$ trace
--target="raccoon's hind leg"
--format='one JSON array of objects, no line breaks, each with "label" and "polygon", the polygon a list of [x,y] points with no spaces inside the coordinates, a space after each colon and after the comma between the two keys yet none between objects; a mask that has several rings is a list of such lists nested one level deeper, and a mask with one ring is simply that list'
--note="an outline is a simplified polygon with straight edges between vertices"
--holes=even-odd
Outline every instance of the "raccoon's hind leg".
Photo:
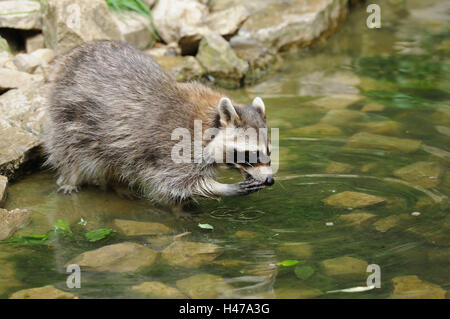
[{"label": "raccoon's hind leg", "polygon": [[82,178],[81,177],[77,172],[72,172],[67,175],[63,173],[58,177],[56,184],[61,187],[59,187],[58,192],[61,192],[67,195],[72,193],[74,192],[78,192],[80,187]]}]

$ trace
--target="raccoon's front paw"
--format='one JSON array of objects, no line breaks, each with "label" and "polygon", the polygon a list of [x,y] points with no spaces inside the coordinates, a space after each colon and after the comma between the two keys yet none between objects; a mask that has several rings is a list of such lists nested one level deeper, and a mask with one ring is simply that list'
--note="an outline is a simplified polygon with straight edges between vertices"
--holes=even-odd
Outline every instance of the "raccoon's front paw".
[{"label": "raccoon's front paw", "polygon": [[69,185],[64,185],[60,187],[57,192],[64,193],[62,194],[68,195],[72,194],[74,191],[75,193],[79,191],[79,188],[77,186]]},{"label": "raccoon's front paw", "polygon": [[263,183],[252,178],[249,178],[242,182],[238,183],[237,183],[239,195],[244,195],[253,193],[258,191],[264,188],[265,187],[264,183]]}]

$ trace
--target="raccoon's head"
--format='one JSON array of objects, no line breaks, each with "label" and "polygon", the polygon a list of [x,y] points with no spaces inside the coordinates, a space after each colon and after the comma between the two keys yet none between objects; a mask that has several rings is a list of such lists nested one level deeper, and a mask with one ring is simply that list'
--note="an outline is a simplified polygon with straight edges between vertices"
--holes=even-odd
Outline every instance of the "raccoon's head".
[{"label": "raccoon's head", "polygon": [[214,149],[214,158],[217,163],[225,163],[238,169],[245,178],[251,177],[267,185],[274,185],[274,179],[272,175],[271,163],[270,159],[271,149],[266,121],[265,110],[265,105],[261,98],[257,97],[253,100],[252,105],[240,106],[234,106],[229,98],[222,98],[218,105],[218,134],[214,136],[209,146]]}]

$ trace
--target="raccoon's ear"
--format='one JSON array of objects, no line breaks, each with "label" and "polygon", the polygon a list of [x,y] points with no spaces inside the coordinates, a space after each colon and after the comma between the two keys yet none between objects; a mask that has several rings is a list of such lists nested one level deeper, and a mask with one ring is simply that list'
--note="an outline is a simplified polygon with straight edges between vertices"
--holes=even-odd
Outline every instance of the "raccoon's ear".
[{"label": "raccoon's ear", "polygon": [[222,122],[225,126],[228,122],[229,123],[238,119],[239,117],[230,99],[225,97],[223,97],[219,102],[218,107],[220,118],[221,124]]},{"label": "raccoon's ear", "polygon": [[263,101],[260,97],[255,97],[252,103],[252,107],[253,106],[258,109],[261,113],[263,116],[265,113],[265,105]]}]

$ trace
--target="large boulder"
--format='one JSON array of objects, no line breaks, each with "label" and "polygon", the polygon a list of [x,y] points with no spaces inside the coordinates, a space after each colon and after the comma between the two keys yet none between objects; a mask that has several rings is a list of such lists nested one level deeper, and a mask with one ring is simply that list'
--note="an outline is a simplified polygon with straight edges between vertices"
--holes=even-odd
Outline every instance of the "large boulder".
[{"label": "large boulder", "polygon": [[113,16],[104,0],[67,0],[48,0],[45,5],[44,16],[43,32],[45,39],[46,47],[53,49],[58,54],[66,53],[75,47],[85,42],[98,39],[107,39],[122,40],[122,35],[119,28],[114,20]]},{"label": "large boulder", "polygon": [[8,184],[8,180],[6,176],[0,175],[0,206],[1,208],[6,199],[6,189]]},{"label": "large boulder", "polygon": [[130,242],[121,243],[105,246],[95,250],[85,252],[68,262],[66,266],[72,264],[78,264],[84,271],[95,272],[115,272],[119,273],[126,272],[134,272],[150,266],[155,262],[158,255],[157,252],[142,245]]},{"label": "large boulder", "polygon": [[37,81],[42,80],[42,76],[38,75],[32,75],[26,72],[24,72],[7,68],[0,68],[0,90],[11,89],[23,87],[27,86]]},{"label": "large boulder", "polygon": [[41,6],[38,1],[28,1],[20,0],[18,1],[0,1],[0,28],[7,28],[27,30],[35,29],[40,30],[42,27],[42,15],[40,10]]},{"label": "large boulder", "polygon": [[117,25],[122,35],[122,37],[126,42],[130,43],[139,49],[144,49],[151,45],[155,40],[153,35],[152,30],[151,20],[147,17],[141,14],[135,12],[129,11],[124,11],[122,12],[113,12],[113,18]]},{"label": "large boulder", "polygon": [[264,8],[256,12],[249,17],[239,30],[238,35],[245,38],[258,40],[268,46],[283,50],[287,49],[292,46],[307,46],[322,35],[331,33],[347,15],[347,0],[319,0],[315,1],[295,0],[288,0],[280,2],[273,2]]},{"label": "large boulder", "polygon": [[162,68],[174,77],[177,81],[182,82],[201,79],[200,78],[204,75],[205,71],[196,58],[191,56],[164,56],[154,57],[155,60],[160,64]]},{"label": "large boulder", "polygon": [[239,28],[248,17],[249,13],[247,9],[244,5],[236,5],[238,6],[233,6],[226,9],[215,12],[209,15],[207,19],[207,24],[209,28],[213,31],[218,33],[223,36],[229,36],[233,35],[237,32]]},{"label": "large boulder", "polygon": [[223,37],[216,33],[212,33],[207,35],[201,40],[197,54],[197,58],[201,65],[205,68],[208,75],[213,78],[215,82],[222,86],[229,87],[239,87],[241,83],[241,80],[247,72],[249,67],[248,63],[238,58],[228,42]]},{"label": "large boulder", "polygon": [[0,208],[0,241],[8,238],[14,234],[14,232],[28,224],[30,220],[30,213],[26,210],[16,209],[9,211]]}]

